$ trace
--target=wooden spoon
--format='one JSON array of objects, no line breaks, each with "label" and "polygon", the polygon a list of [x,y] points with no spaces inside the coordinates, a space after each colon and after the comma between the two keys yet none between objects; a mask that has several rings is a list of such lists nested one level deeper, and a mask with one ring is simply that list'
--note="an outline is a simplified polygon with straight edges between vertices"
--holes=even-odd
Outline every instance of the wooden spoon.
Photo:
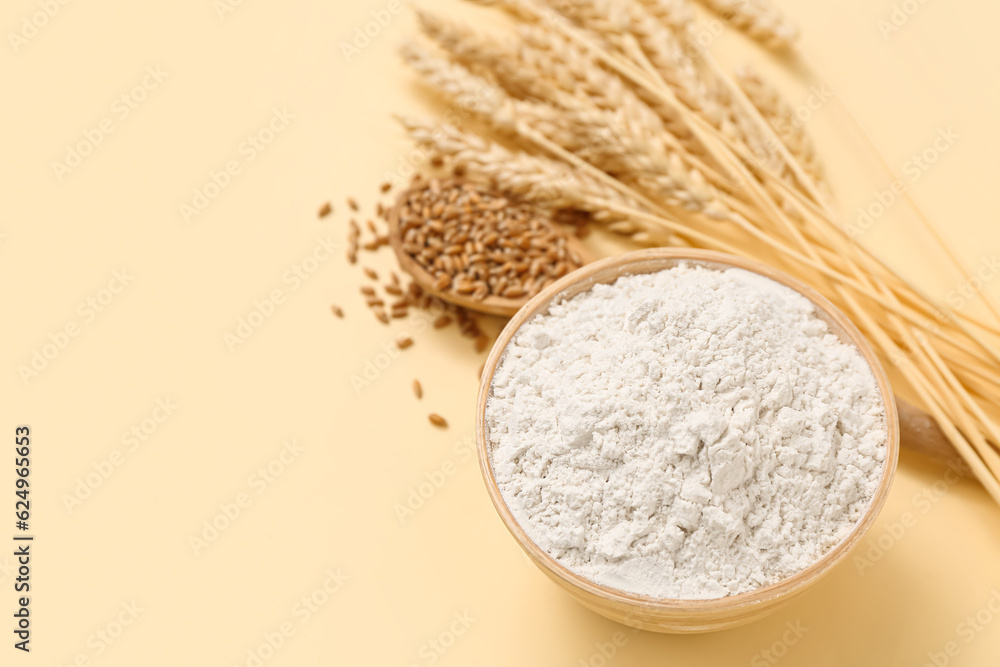
[{"label": "wooden spoon", "polygon": [[[488,314],[510,317],[529,301],[532,295],[516,298],[512,298],[490,295],[480,300],[467,295],[459,294],[450,289],[442,290],[436,288],[436,279],[415,258],[403,249],[403,241],[399,223],[400,211],[411,193],[425,189],[428,184],[422,183],[400,194],[395,205],[388,213],[387,217],[390,243],[398,259],[401,268],[412,276],[415,282],[425,291],[447,302],[470,310]],[[591,263],[593,257],[579,239],[563,232],[559,225],[553,222],[553,228],[565,236],[568,248],[574,252],[584,264]],[[440,182],[443,189],[467,183],[460,178]]]}]

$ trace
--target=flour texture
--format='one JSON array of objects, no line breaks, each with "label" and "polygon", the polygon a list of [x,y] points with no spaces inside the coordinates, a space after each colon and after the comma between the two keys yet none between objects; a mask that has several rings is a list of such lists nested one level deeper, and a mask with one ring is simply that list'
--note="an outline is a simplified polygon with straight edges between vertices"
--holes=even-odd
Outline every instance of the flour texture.
[{"label": "flour texture", "polygon": [[739,269],[721,271],[684,265],[656,273],[623,277],[553,305],[524,324],[510,342],[496,370],[486,408],[486,426],[493,470],[505,503],[533,541],[565,567],[597,583],[657,598],[708,599],[743,593],[779,581],[813,564],[849,534],[866,510],[882,475],[887,439],[885,411],[873,373],[858,351],[834,337],[809,300],[779,283]]}]

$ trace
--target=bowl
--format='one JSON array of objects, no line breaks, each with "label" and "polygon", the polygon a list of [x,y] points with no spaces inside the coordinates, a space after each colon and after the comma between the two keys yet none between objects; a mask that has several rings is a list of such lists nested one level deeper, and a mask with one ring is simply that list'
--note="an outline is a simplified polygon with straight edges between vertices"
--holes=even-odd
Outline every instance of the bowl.
[{"label": "bowl", "polygon": [[[476,424],[476,439],[480,466],[492,503],[508,530],[535,565],[584,606],[608,618],[638,629],[674,633],[695,633],[726,629],[761,618],[805,592],[849,555],[873,524],[887,497],[897,464],[899,445],[898,415],[888,379],[873,349],[852,322],[830,302],[808,286],[767,266],[741,258],[720,253],[685,248],[643,250],[601,260],[577,270],[544,289],[521,308],[501,333],[486,363],[478,397]],[[545,312],[553,301],[570,298],[600,283],[613,283],[619,276],[660,272],[682,263],[718,270],[738,268],[769,278],[798,292],[814,304],[818,315],[842,341],[856,348],[867,362],[875,378],[884,405],[888,430],[887,448],[879,483],[866,511],[846,538],[810,566],[774,584],[747,592],[722,598],[691,600],[650,597],[627,592],[593,582],[567,569],[532,541],[514,517],[500,491],[492,470],[490,446],[486,435],[485,410],[496,368],[509,342],[522,325],[536,314]]]}]

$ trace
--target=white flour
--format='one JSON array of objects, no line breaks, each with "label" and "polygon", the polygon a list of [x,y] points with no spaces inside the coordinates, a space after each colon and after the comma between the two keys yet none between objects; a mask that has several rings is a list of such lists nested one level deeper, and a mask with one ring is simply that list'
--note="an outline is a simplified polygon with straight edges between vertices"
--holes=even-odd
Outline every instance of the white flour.
[{"label": "white flour", "polygon": [[884,409],[872,371],[859,353],[833,336],[808,299],[775,282],[741,270],[719,271],[683,266],[659,273],[625,277],[554,305],[522,326],[509,345],[495,374],[485,414],[494,470],[503,498],[533,541],[569,569],[596,582],[630,592],[659,597],[698,599],[724,597],[771,584],[811,565],[846,536],[862,516],[881,478],[887,435]]}]

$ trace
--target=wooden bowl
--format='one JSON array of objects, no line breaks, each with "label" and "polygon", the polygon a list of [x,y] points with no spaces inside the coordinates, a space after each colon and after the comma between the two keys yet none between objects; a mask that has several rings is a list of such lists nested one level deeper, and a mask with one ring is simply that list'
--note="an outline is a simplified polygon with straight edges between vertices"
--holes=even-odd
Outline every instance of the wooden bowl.
[{"label": "wooden bowl", "polygon": [[[515,299],[490,295],[480,300],[448,290],[440,290],[435,287],[436,279],[416,259],[402,248],[403,241],[399,225],[399,212],[407,197],[415,190],[426,188],[426,183],[422,183],[401,193],[387,216],[390,243],[402,269],[412,276],[414,280],[424,291],[452,304],[477,312],[508,317],[512,316],[529,301],[530,296]],[[574,236],[565,233],[555,222],[552,227],[565,234],[568,248],[576,254],[584,265],[592,260],[592,256],[583,244]],[[461,179],[441,180],[442,187],[447,187],[468,182]]]},{"label": "wooden bowl", "polygon": [[[714,252],[689,249],[654,249],[635,252],[602,260],[577,270],[554,283],[530,300],[508,324],[499,337],[486,363],[478,398],[476,422],[476,438],[480,466],[491,499],[504,524],[534,563],[545,573],[586,607],[606,617],[639,629],[675,633],[696,633],[730,628],[762,617],[806,591],[847,556],[873,524],[887,497],[897,464],[899,444],[899,431],[897,410],[886,374],[872,348],[850,320],[831,303],[809,287],[769,267],[737,257]],[[798,292],[814,303],[818,314],[841,340],[854,346],[867,361],[875,377],[884,404],[888,431],[887,449],[880,481],[866,512],[847,537],[813,565],[777,583],[749,592],[717,599],[689,600],[656,598],[630,593],[595,583],[567,569],[533,542],[514,518],[500,491],[492,470],[490,445],[486,436],[485,409],[496,367],[506,347],[519,328],[535,314],[544,313],[553,301],[572,297],[600,283],[611,283],[623,275],[651,273],[671,268],[683,262],[714,269],[740,268],[769,278]]]}]

